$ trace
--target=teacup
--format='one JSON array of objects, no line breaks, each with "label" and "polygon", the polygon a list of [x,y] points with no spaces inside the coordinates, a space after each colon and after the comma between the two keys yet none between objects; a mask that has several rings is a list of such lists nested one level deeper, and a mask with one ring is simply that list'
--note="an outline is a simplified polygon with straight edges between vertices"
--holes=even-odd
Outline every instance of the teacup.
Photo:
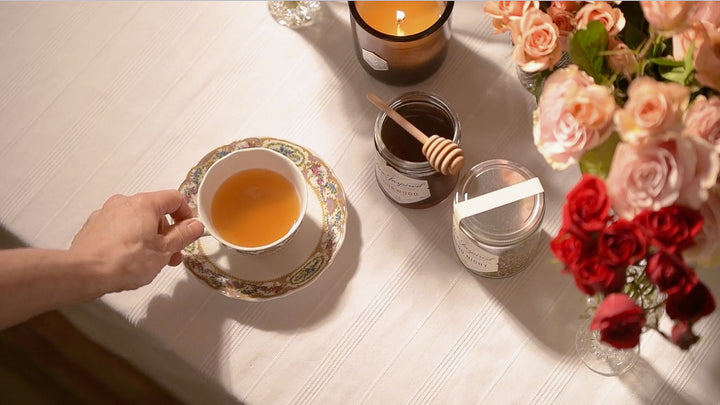
[{"label": "teacup", "polygon": [[275,151],[264,148],[248,148],[232,152],[215,162],[206,172],[199,186],[197,197],[198,217],[205,226],[206,232],[224,245],[241,253],[258,255],[273,252],[286,244],[297,231],[305,214],[307,206],[307,191],[305,178],[299,168],[287,157]]}]

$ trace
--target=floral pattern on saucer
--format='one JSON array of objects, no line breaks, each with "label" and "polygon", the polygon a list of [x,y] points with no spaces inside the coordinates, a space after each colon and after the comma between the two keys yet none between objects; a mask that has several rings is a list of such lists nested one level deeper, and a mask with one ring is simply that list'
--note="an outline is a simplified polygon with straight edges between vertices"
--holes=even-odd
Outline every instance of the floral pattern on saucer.
[{"label": "floral pattern on saucer", "polygon": [[196,241],[185,248],[183,262],[189,271],[212,288],[229,297],[254,301],[261,301],[286,295],[307,285],[312,281],[332,262],[344,240],[347,220],[347,204],[342,186],[331,170],[323,161],[303,147],[284,140],[273,138],[247,138],[215,149],[202,158],[198,164],[190,170],[179,189],[195,214],[197,216],[196,198],[199,185],[209,167],[225,155],[236,150],[257,147],[267,148],[278,152],[290,158],[300,169],[306,179],[310,191],[314,193],[320,204],[322,215],[320,238],[314,249],[310,251],[306,259],[298,258],[298,265],[293,264],[283,276],[269,280],[257,281],[240,279],[226,272],[204,253],[200,242]]}]

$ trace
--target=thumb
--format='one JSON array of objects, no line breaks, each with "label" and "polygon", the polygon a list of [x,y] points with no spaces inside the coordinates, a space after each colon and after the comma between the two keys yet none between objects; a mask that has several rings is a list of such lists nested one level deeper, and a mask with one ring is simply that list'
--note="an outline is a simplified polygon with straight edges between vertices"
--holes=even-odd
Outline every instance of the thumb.
[{"label": "thumb", "polygon": [[167,233],[163,236],[165,249],[170,252],[176,252],[181,250],[189,244],[199,238],[204,233],[204,226],[198,219],[190,218],[177,223],[171,226]]}]

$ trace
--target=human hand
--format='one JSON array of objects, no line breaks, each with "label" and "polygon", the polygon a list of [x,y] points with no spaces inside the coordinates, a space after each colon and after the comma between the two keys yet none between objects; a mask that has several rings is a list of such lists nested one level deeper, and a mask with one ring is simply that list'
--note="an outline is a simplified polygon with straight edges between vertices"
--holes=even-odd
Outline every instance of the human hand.
[{"label": "human hand", "polygon": [[[75,237],[69,250],[90,263],[100,277],[100,294],[138,288],[152,281],[162,268],[167,265],[176,266],[182,262],[181,250],[202,235],[205,227],[196,219],[192,218],[192,211],[177,190],[165,190],[128,196],[116,195],[108,199],[101,209],[92,213],[85,224]],[[173,221],[172,225],[167,221],[168,214]]]}]

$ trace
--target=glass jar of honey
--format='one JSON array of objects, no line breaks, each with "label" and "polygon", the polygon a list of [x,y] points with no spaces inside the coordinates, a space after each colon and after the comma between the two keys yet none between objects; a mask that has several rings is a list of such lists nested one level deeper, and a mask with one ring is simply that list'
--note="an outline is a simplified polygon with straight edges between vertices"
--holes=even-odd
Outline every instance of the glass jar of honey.
[{"label": "glass jar of honey", "polygon": [[[434,169],[422,152],[422,144],[391,119],[383,111],[377,117],[374,130],[374,138],[377,154],[375,172],[379,187],[388,198],[402,207],[411,208],[426,208],[437,204],[446,198],[454,189],[459,175],[444,175]],[[460,144],[460,124],[457,114],[444,100],[433,94],[422,92],[409,92],[390,102],[390,106],[428,136],[437,135],[451,140],[457,144]]]},{"label": "glass jar of honey", "polygon": [[514,162],[500,159],[495,159],[480,163],[471,168],[459,183],[453,206],[453,240],[456,252],[463,265],[476,275],[492,278],[500,278],[512,276],[524,270],[533,259],[540,238],[545,208],[544,193],[541,183],[527,168]]}]

